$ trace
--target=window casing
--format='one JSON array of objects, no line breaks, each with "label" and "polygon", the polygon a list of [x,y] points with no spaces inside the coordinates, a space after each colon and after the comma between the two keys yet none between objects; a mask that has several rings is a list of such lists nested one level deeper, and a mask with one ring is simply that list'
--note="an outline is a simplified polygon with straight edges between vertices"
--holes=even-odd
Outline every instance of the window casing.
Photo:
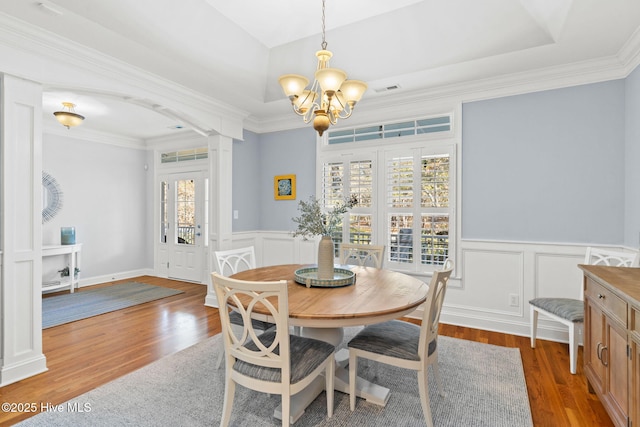
[{"label": "window casing", "polygon": [[387,138],[382,142],[364,142],[344,143],[321,147],[318,153],[318,167],[319,173],[318,194],[327,210],[346,197],[357,196],[359,204],[344,215],[341,231],[333,236],[337,249],[343,240],[355,243],[385,245],[385,268],[413,273],[428,273],[440,268],[447,257],[455,257],[457,228],[456,205],[457,201],[456,188],[457,179],[456,150],[457,144],[456,133],[452,131],[440,136],[434,134]]}]

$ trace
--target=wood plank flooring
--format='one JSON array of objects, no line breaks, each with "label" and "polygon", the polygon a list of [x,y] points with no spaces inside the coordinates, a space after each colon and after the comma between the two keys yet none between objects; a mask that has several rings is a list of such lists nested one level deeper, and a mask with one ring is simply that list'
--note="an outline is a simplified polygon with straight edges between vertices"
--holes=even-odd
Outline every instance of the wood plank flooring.
[{"label": "wood plank flooring", "polygon": [[[18,403],[59,404],[168,355],[179,351],[220,332],[220,325],[217,309],[204,306],[206,286],[148,276],[126,279],[182,290],[182,294],[71,323],[43,330],[43,348],[49,371],[16,383],[0,388],[0,402]],[[440,334],[496,345],[519,348],[522,356],[534,424],[538,426],[592,426],[605,427],[613,425],[606,412],[595,395],[589,394],[582,368],[582,354],[580,349],[577,375],[569,374],[568,345],[539,340],[536,349],[530,349],[529,338],[449,325],[441,325]],[[0,412],[0,426],[10,426],[34,414]],[[124,281],[102,284],[106,286]]]}]

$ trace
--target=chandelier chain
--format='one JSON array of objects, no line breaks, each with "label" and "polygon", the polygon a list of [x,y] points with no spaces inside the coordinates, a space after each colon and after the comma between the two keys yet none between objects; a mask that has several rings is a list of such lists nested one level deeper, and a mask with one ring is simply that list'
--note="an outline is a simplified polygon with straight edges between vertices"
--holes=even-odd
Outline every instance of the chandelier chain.
[{"label": "chandelier chain", "polygon": [[326,40],[325,39],[325,0],[323,0],[322,3],[322,41],[321,46],[323,50],[326,50],[327,44]]}]

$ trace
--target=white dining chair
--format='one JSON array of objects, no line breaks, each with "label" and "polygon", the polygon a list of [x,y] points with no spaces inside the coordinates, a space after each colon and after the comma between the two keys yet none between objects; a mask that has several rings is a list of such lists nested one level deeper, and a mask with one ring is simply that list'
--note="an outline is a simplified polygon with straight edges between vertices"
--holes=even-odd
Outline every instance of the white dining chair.
[{"label": "white dining chair", "polygon": [[[569,342],[570,370],[571,374],[576,374],[578,349],[578,332],[583,329],[584,314],[583,287],[580,285],[580,299],[549,297],[541,297],[530,300],[530,313],[531,347],[536,348],[536,337],[539,313],[565,325],[569,328]],[[639,252],[624,252],[588,247],[586,253],[584,264],[593,265],[602,265],[624,267],[638,266]]]},{"label": "white dining chair", "polygon": [[340,243],[339,258],[340,264],[349,264],[363,266],[370,266],[382,269],[385,245],[352,244],[354,243]]},{"label": "white dining chair", "polygon": [[362,358],[417,371],[420,400],[427,426],[433,427],[433,423],[429,400],[427,366],[432,365],[440,394],[444,396],[444,391],[438,368],[437,338],[440,315],[448,282],[454,266],[452,261],[446,259],[442,270],[435,271],[430,282],[420,326],[400,320],[393,320],[382,323],[368,325],[348,342],[349,356],[349,379],[350,409],[355,411],[356,397],[355,390],[358,358]]},{"label": "white dining chair", "polygon": [[[280,394],[282,402],[282,426],[290,426],[291,396],[301,391],[319,376],[324,374],[328,417],[333,416],[334,381],[335,369],[334,346],[324,341],[289,334],[288,287],[286,280],[262,282],[236,280],[212,273],[211,278],[220,307],[235,306],[235,311],[240,314],[244,321],[242,330],[238,333],[232,326],[228,310],[219,310],[222,327],[222,337],[225,349],[226,361],[224,402],[220,426],[228,426],[231,418],[236,384],[258,391],[271,394]],[[274,319],[275,327],[265,333],[257,334],[251,321],[254,310],[261,310],[260,315],[267,315]]]},{"label": "white dining chair", "polygon": [[[253,246],[248,247],[218,251],[214,251],[217,267],[217,272],[224,276],[230,276],[239,272],[251,269],[256,268],[256,260],[255,251]],[[274,326],[272,323],[255,319],[252,319],[254,330],[263,332]],[[239,327],[243,327],[243,320],[239,313],[232,311],[230,315],[231,323]],[[224,355],[224,351],[221,351],[218,357],[217,364],[217,368],[220,368]]]}]

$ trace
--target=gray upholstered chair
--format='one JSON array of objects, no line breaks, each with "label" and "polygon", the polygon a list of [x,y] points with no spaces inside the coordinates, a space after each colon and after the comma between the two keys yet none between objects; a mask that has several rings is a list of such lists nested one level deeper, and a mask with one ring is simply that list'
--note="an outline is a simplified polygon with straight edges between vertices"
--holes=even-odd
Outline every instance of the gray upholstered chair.
[{"label": "gray upholstered chair", "polygon": [[[565,325],[569,328],[570,373],[575,374],[577,366],[578,342],[578,331],[583,327],[584,315],[583,289],[580,285],[580,299],[548,297],[535,298],[529,301],[530,309],[531,347],[535,349],[538,318],[538,314],[540,313]],[[638,251],[631,253],[593,248],[587,248],[584,264],[593,265],[603,265],[624,267],[637,266],[639,257]]]},{"label": "gray upholstered chair", "polygon": [[443,266],[443,270],[435,271],[430,282],[427,298],[425,303],[421,326],[399,320],[393,320],[382,323],[367,326],[348,342],[349,356],[349,381],[350,405],[351,411],[355,410],[356,397],[355,392],[357,365],[358,357],[417,371],[420,399],[427,426],[433,426],[429,398],[427,378],[427,367],[432,364],[440,394],[445,395],[438,369],[437,344],[439,319],[449,278],[453,270],[453,261],[447,260]]},{"label": "gray upholstered chair", "polygon": [[354,243],[341,243],[339,253],[339,259],[341,264],[353,264],[361,266],[370,266],[378,268],[382,268],[384,253],[384,245],[352,244]]},{"label": "gray upholstered chair", "polygon": [[[290,426],[290,397],[302,390],[320,375],[324,374],[327,400],[327,413],[330,418],[333,413],[334,379],[335,371],[334,346],[324,341],[289,334],[288,289],[287,280],[264,282],[242,281],[224,277],[212,272],[211,277],[216,296],[221,307],[234,306],[236,311],[244,319],[242,331],[238,332],[232,328],[228,310],[219,309],[226,357],[225,390],[221,426],[227,426],[230,421],[236,384],[261,392],[282,395],[282,426]],[[250,320],[254,310],[266,310],[268,317],[275,319],[275,328],[261,334],[256,333]],[[266,315],[263,311],[260,315]]]},{"label": "gray upholstered chair", "polygon": [[[250,269],[256,268],[256,260],[255,251],[253,246],[248,247],[214,252],[217,266],[217,272],[224,276],[230,276],[236,273]],[[263,332],[274,326],[272,323],[260,320],[252,319],[254,330]],[[239,313],[232,311],[230,315],[231,324],[243,327],[243,321]],[[220,352],[217,362],[217,368],[220,368],[224,356],[224,352]]]}]

